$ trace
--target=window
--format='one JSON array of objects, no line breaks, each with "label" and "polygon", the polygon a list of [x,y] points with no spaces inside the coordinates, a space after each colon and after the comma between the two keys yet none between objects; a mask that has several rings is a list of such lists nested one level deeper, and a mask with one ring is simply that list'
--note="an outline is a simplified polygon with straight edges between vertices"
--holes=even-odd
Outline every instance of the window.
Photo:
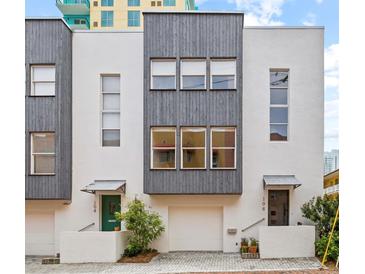
[{"label": "window", "polygon": [[113,6],[114,4],[114,0],[102,0],[101,2],[101,6]]},{"label": "window", "polygon": [[116,147],[120,146],[120,77],[113,75],[105,75],[101,77],[102,81],[102,146],[109,146]]},{"label": "window", "polygon": [[224,127],[220,128],[211,128],[211,169],[229,169],[236,168],[236,128],[227,128]]},{"label": "window", "polygon": [[50,175],[55,174],[55,136],[54,132],[35,132],[31,134],[31,174],[38,175]]},{"label": "window", "polygon": [[164,0],[163,3],[164,6],[175,6],[176,5],[176,1],[174,0]]},{"label": "window", "polygon": [[288,131],[288,70],[270,70],[270,141],[287,141]]},{"label": "window", "polygon": [[151,5],[152,7],[156,6],[156,2],[155,1],[151,1]]},{"label": "window", "polygon": [[184,89],[206,89],[206,61],[204,60],[182,60],[181,63],[181,88]]},{"label": "window", "polygon": [[161,1],[157,1],[157,6],[161,6]]},{"label": "window", "polygon": [[34,65],[32,66],[31,67],[31,95],[34,96],[55,96],[55,66],[53,65]]},{"label": "window", "polygon": [[112,27],[113,25],[113,11],[101,11],[101,26],[104,27]]},{"label": "window", "polygon": [[151,88],[153,89],[157,89],[161,90],[166,89],[176,89],[176,61],[174,60],[152,60],[151,63]]},{"label": "window", "polygon": [[176,129],[174,128],[154,127],[156,128],[151,128],[151,169],[176,169],[176,152],[175,154],[176,148]]},{"label": "window", "polygon": [[79,25],[86,24],[86,20],[84,19],[75,19],[74,23],[75,25]]},{"label": "window", "polygon": [[128,26],[132,26],[139,27],[140,25],[140,12],[138,11],[128,11]]},{"label": "window", "polygon": [[128,6],[140,6],[140,0],[128,0]]},{"label": "window", "polygon": [[206,169],[206,159],[205,155],[206,145],[206,128],[181,128],[181,151],[182,149],[181,156],[182,160],[181,161],[181,169]]},{"label": "window", "polygon": [[212,60],[211,63],[211,89],[236,89],[236,60]]}]

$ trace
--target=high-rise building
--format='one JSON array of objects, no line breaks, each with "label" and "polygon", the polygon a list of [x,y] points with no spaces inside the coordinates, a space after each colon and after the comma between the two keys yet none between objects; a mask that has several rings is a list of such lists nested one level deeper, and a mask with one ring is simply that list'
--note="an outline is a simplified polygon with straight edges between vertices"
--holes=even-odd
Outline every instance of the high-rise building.
[{"label": "high-rise building", "polygon": [[178,11],[195,10],[195,0],[90,0],[56,0],[56,5],[63,15],[65,20],[71,29],[111,30],[139,30],[143,29],[143,21],[142,12],[147,10],[152,11]]},{"label": "high-rise building", "polygon": [[339,168],[339,151],[338,149],[334,149],[329,152],[325,152],[324,155],[324,174],[327,174]]}]

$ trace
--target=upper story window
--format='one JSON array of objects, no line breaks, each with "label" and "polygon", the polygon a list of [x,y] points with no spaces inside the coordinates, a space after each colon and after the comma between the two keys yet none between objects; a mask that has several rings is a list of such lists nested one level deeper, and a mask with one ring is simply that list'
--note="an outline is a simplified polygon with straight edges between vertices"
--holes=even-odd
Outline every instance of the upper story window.
[{"label": "upper story window", "polygon": [[120,75],[104,75],[101,77],[102,85],[102,114],[101,112],[102,120],[102,146],[109,146],[116,147],[120,146]]},{"label": "upper story window", "polygon": [[31,95],[34,96],[55,96],[55,66],[53,65],[32,65],[31,68]]},{"label": "upper story window", "polygon": [[206,150],[206,128],[200,128],[196,127],[190,128],[185,128],[185,127],[181,129],[181,169],[206,169],[206,158],[205,154]]},{"label": "upper story window", "polygon": [[206,61],[204,60],[182,60],[181,63],[181,88],[184,89],[206,89]]},{"label": "upper story window", "polygon": [[128,0],[128,6],[140,6],[140,0]]},{"label": "upper story window", "polygon": [[101,2],[101,6],[113,6],[114,4],[114,0],[102,0]]},{"label": "upper story window", "polygon": [[176,128],[170,127],[155,127],[151,129],[151,169],[176,169],[176,152],[175,154],[176,148]]},{"label": "upper story window", "polygon": [[128,11],[128,26],[132,26],[139,27],[140,25],[140,11]]},{"label": "upper story window", "polygon": [[157,89],[161,90],[168,89],[176,89],[176,61],[174,60],[151,60],[151,89]]},{"label": "upper story window", "polygon": [[271,69],[270,72],[270,141],[287,141],[288,137],[288,82],[289,70],[279,70]]},{"label": "upper story window", "polygon": [[236,128],[224,127],[218,128],[211,128],[211,169],[232,169],[236,168]]},{"label": "upper story window", "polygon": [[176,4],[176,0],[163,0],[163,5],[166,6],[175,6]]},{"label": "upper story window", "polygon": [[236,60],[212,60],[211,63],[211,89],[236,89]]},{"label": "upper story window", "polygon": [[104,27],[112,27],[113,25],[113,11],[101,11],[101,26]]},{"label": "upper story window", "polygon": [[35,132],[31,134],[31,174],[36,175],[50,175],[55,174],[55,132]]}]

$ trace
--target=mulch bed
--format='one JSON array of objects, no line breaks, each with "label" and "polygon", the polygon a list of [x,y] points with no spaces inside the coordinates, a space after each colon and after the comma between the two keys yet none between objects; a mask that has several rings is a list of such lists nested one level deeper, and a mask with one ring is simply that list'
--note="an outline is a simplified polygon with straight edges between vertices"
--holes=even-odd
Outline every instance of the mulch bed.
[{"label": "mulch bed", "polygon": [[133,257],[128,257],[124,256],[117,262],[120,263],[147,263],[151,261],[152,259],[153,258],[159,254],[157,251],[151,251],[153,252],[149,252],[143,253]]}]

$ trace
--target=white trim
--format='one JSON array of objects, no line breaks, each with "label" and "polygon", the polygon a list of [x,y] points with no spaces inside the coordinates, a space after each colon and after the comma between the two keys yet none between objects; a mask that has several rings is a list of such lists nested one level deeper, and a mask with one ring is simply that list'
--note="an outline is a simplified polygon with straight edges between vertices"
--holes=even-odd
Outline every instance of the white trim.
[{"label": "white trim", "polygon": [[[207,88],[207,60],[205,59],[181,59],[180,62],[180,89],[203,90],[201,89],[206,90]],[[202,88],[184,88],[183,83],[183,76],[204,76],[204,87]],[[204,75],[200,74],[196,74],[192,73],[183,74],[183,69],[182,69],[184,61],[186,63],[195,63],[193,62],[199,63],[197,62],[205,63],[204,70]]]},{"label": "white trim", "polygon": [[[43,64],[45,65],[40,64],[36,64],[32,65],[31,63],[30,68],[30,83],[31,87],[29,96],[46,96],[55,97],[56,95],[56,65],[54,64]],[[54,81],[44,80],[46,81],[35,81],[34,78],[34,68],[54,68],[54,69],[55,74]],[[39,95],[35,94],[34,88],[34,84],[37,83],[54,83],[54,90],[53,94],[49,94]]]},{"label": "white trim", "polygon": [[[55,153],[56,146],[55,141],[56,143],[56,136],[54,131],[48,131],[46,132],[39,131],[35,132],[30,132],[30,175],[55,175],[55,172],[40,173],[36,173],[34,169],[35,169],[34,164],[34,156],[39,155],[54,156],[54,172],[56,169],[56,151]],[[33,152],[33,146],[34,148],[33,141],[33,135],[36,134],[43,134],[53,134],[54,138],[54,152]]]},{"label": "white trim", "polygon": [[[155,89],[153,86],[153,77],[155,76],[166,77],[170,77],[174,76],[175,77],[174,86],[173,88],[161,89],[158,90],[163,90],[176,89],[177,84],[176,83],[177,78],[176,75],[176,58],[169,58],[167,59],[151,59],[150,62],[150,89]],[[159,74],[155,75],[153,69],[153,63],[155,62],[159,62],[161,63],[166,62],[175,63],[174,69],[174,73],[172,74]]]},{"label": "white trim", "polygon": [[[183,170],[203,170],[207,168],[206,159],[206,139],[207,131],[206,127],[191,127],[185,126],[180,128],[180,160],[181,160],[180,164],[180,168]],[[183,153],[184,149],[197,150],[204,150],[204,167],[183,167]],[[204,147],[184,147],[182,146],[183,142],[183,133],[184,131],[191,132],[203,132],[204,130]]]},{"label": "white trim", "polygon": [[212,58],[211,60],[210,58],[210,90],[215,90],[217,89],[213,88],[213,76],[230,76],[233,74],[213,74],[212,71],[212,63],[224,62],[229,61],[233,61],[235,64],[235,72],[233,76],[234,76],[234,85],[233,89],[236,89],[237,87],[237,59],[235,58],[220,59],[216,59]]},{"label": "white trim", "polygon": [[[150,169],[157,170],[175,170],[176,168],[176,156],[177,152],[176,147],[177,136],[176,127],[163,127],[157,126],[155,127],[151,127],[150,130]],[[174,150],[175,152],[174,163],[174,167],[161,168],[155,167],[153,165],[153,155],[154,150]],[[174,138],[175,144],[174,148],[170,147],[166,148],[154,148],[153,145],[153,132],[174,132],[175,134]]]},{"label": "white trim", "polygon": [[[236,165],[237,147],[237,132],[236,127],[211,127],[210,132],[210,168],[216,170],[227,170],[237,169]],[[213,149],[227,149],[234,150],[234,166],[232,167],[213,167]],[[213,134],[214,130],[216,132],[234,132],[234,138],[235,146],[233,147],[213,147],[212,142]]]}]

